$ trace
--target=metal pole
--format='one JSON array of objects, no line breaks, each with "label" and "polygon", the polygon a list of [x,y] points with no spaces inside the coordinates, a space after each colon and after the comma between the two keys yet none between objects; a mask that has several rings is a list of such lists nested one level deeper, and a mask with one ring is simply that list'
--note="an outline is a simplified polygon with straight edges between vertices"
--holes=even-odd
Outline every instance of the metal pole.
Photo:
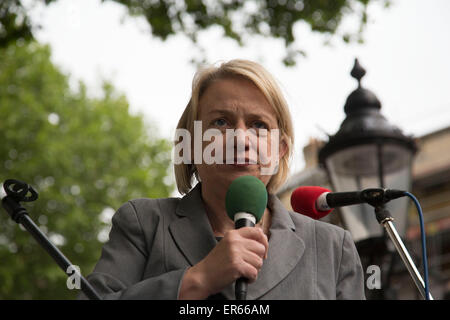
[{"label": "metal pole", "polygon": [[[69,266],[73,266],[71,262],[64,255],[47,237],[39,228],[28,215],[28,214],[25,208],[21,206],[20,202],[28,202],[35,201],[38,197],[38,193],[30,186],[23,182],[13,179],[9,179],[4,182],[3,187],[7,195],[1,201],[2,205],[4,208],[15,222],[22,225],[48,253],[63,271],[67,274]],[[85,278],[81,274],[75,267],[75,274],[79,277],[82,291],[89,299],[96,300],[101,300],[100,296]]]},{"label": "metal pole", "polygon": [[[64,272],[67,274],[68,267],[73,265],[68,259],[47,237],[39,228],[27,214],[22,214],[19,219],[19,222],[35,239],[47,252]],[[77,271],[77,269],[74,269],[75,274],[79,277],[81,283],[81,289],[86,296],[91,300],[100,300],[102,299],[96,291],[82,274]]]},{"label": "metal pole", "polygon": [[[401,257],[411,276],[416,286],[424,299],[426,299],[425,286],[424,282],[422,278],[406,248],[393,223],[392,222],[393,218],[385,218],[381,223],[385,228],[397,251]],[[434,300],[430,292],[429,294],[429,299]]]}]

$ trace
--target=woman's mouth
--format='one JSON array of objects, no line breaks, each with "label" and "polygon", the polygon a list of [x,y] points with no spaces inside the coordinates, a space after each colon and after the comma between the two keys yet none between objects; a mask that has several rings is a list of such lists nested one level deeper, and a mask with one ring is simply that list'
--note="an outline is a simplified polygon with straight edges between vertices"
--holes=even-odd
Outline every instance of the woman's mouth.
[{"label": "woman's mouth", "polygon": [[234,162],[232,164],[233,166],[238,167],[246,167],[248,166],[258,164],[254,161],[250,162],[252,161],[248,158],[244,158],[246,159],[238,159],[240,160],[234,159]]},{"label": "woman's mouth", "polygon": [[250,165],[249,163],[240,164],[236,163],[234,164],[233,165],[233,166],[238,167],[246,167]]}]

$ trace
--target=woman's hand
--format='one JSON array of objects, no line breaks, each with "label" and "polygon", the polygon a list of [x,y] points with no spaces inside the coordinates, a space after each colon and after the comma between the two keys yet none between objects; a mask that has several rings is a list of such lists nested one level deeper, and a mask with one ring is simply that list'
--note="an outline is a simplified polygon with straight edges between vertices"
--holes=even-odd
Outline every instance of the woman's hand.
[{"label": "woman's hand", "polygon": [[202,260],[197,264],[187,270],[183,278],[178,299],[203,299],[211,295],[219,292],[224,288],[241,277],[247,278],[250,283],[256,280],[259,271],[263,264],[263,259],[267,258],[268,244],[268,239],[260,227],[246,227],[239,229],[228,231],[214,249]]}]

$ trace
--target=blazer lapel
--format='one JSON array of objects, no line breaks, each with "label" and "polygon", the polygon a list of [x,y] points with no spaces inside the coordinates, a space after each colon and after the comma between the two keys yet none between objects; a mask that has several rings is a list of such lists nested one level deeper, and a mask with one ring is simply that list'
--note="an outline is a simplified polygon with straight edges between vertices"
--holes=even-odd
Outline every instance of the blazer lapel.
[{"label": "blazer lapel", "polygon": [[274,287],[287,276],[298,263],[302,256],[305,250],[305,243],[295,232],[295,226],[291,218],[289,213],[278,198],[274,195],[269,195],[269,201],[268,205],[272,213],[272,224],[270,228],[270,234],[268,256],[264,262],[256,281],[248,286],[247,299],[252,300],[257,299]]},{"label": "blazer lapel", "polygon": [[188,194],[181,199],[176,210],[178,218],[171,222],[169,226],[170,233],[179,249],[191,265],[194,265],[204,258],[215,246],[216,242],[204,208],[201,196],[201,190],[199,182]]}]

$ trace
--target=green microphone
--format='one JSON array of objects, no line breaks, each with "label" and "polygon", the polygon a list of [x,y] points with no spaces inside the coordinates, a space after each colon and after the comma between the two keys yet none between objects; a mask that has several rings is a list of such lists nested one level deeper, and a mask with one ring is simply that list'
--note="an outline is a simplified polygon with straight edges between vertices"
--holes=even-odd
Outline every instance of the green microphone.
[{"label": "green microphone", "polygon": [[[235,222],[235,228],[238,229],[244,227],[254,227],[262,217],[267,206],[268,198],[266,187],[262,181],[253,176],[242,176],[235,179],[230,185],[226,194],[225,205],[228,216]],[[236,280],[235,289],[236,300],[246,300],[247,286],[247,280],[244,278],[240,278]]]}]

